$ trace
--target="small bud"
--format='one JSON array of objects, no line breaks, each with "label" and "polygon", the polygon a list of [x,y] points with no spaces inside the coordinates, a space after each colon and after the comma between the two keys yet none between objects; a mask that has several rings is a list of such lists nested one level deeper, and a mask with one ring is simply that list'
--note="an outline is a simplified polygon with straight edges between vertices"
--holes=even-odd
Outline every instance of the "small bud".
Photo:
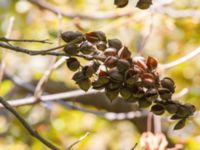
[{"label": "small bud", "polygon": [[98,50],[104,51],[107,47],[106,43],[104,41],[100,41],[96,43],[96,46]]},{"label": "small bud", "polygon": [[181,120],[175,125],[174,130],[178,130],[183,128],[185,126],[186,120],[187,119],[183,119]]},{"label": "small bud", "polygon": [[108,56],[104,62],[104,65],[109,68],[112,68],[116,66],[117,64],[118,59],[116,57],[112,56]]},{"label": "small bud", "polygon": [[84,54],[89,54],[95,51],[95,49],[91,43],[87,42],[83,42],[80,46],[80,51]]},{"label": "small bud", "polygon": [[114,48],[107,48],[104,52],[104,54],[106,57],[111,56],[116,56],[117,54],[117,50]]},{"label": "small bud", "polygon": [[120,72],[124,73],[125,71],[129,69],[130,65],[130,64],[127,60],[123,59],[119,59],[117,63],[117,67],[119,71]]},{"label": "small bud", "polygon": [[114,3],[117,7],[121,8],[126,6],[128,4],[129,0],[115,0]]},{"label": "small bud", "polygon": [[106,38],[105,34],[101,31],[96,31],[88,33],[84,34],[86,35],[86,38],[89,42],[94,43],[99,42],[97,41],[102,41],[106,42]]},{"label": "small bud", "polygon": [[71,58],[67,59],[67,67],[72,71],[77,71],[75,70],[79,69],[80,65],[80,62],[75,58]]},{"label": "small bud", "polygon": [[173,94],[175,91],[175,84],[173,80],[171,78],[165,77],[165,78],[161,80],[161,83],[162,87],[169,89]]},{"label": "small bud", "polygon": [[120,49],[118,53],[119,58],[124,59],[129,59],[131,57],[131,53],[128,49],[127,47],[124,47]]},{"label": "small bud", "polygon": [[157,115],[162,115],[165,111],[164,107],[160,105],[157,104],[153,106],[152,105],[151,110],[152,112]]},{"label": "small bud", "polygon": [[79,37],[83,36],[82,33],[78,32],[70,31],[65,31],[67,32],[63,32],[61,35],[61,38],[66,42],[70,42],[78,38]]},{"label": "small bud", "polygon": [[70,56],[76,55],[79,51],[78,46],[74,44],[69,44],[65,46],[64,49],[65,53]]},{"label": "small bud", "polygon": [[146,63],[149,69],[152,70],[156,69],[158,64],[157,60],[154,58],[149,56],[147,59],[147,62]]},{"label": "small bud", "polygon": [[118,39],[111,39],[107,41],[109,42],[108,43],[109,47],[115,48],[116,50],[120,50],[122,47],[123,46],[120,40]]}]

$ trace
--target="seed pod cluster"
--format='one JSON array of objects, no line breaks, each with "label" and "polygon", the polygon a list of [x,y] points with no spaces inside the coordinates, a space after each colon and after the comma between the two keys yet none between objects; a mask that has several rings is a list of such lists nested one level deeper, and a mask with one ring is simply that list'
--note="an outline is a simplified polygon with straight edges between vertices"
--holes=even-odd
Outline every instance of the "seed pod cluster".
[{"label": "seed pod cluster", "polygon": [[[91,88],[98,90],[105,89],[105,94],[110,101],[114,100],[120,96],[127,102],[132,103],[137,103],[140,108],[144,108],[151,107],[151,111],[156,115],[161,115],[167,112],[172,115],[171,120],[179,120],[175,127],[175,129],[179,129],[183,127],[187,118],[191,116],[195,111],[195,107],[190,104],[182,104],[172,99],[172,95],[174,94],[175,90],[175,83],[171,78],[167,77],[160,79],[159,75],[157,71],[158,61],[154,58],[150,56],[146,59],[140,56],[132,57],[129,49],[125,46],[123,46],[122,42],[118,39],[107,39],[105,34],[100,31],[95,31],[84,34],[76,32],[68,31],[63,33],[62,37],[64,41],[69,44],[64,48],[65,53],[70,57],[67,61],[67,67],[72,71],[76,71],[73,77],[73,79],[76,83],[82,90],[86,91]],[[80,65],[78,57],[84,58],[90,61],[85,65]]]},{"label": "seed pod cluster", "polygon": [[[136,7],[140,8],[141,9],[148,9],[152,4],[152,0],[139,0],[136,5]],[[117,7],[122,8],[128,5],[129,1],[130,0],[114,0],[114,3]]]}]

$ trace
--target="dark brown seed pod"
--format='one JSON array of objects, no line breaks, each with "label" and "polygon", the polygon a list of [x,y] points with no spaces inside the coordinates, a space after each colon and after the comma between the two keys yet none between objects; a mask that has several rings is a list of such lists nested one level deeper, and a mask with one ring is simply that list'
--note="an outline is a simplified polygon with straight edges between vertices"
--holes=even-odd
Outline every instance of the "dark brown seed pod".
[{"label": "dark brown seed pod", "polygon": [[123,46],[121,41],[118,39],[112,39],[108,40],[108,46],[116,49],[116,50],[120,50],[122,47]]},{"label": "dark brown seed pod", "polygon": [[145,94],[145,96],[148,102],[149,101],[151,102],[154,101],[158,98],[158,94],[156,89],[148,89]]},{"label": "dark brown seed pod", "polygon": [[128,61],[124,59],[119,59],[117,62],[117,67],[120,73],[121,72],[123,73],[130,68],[130,64],[129,61]]},{"label": "dark brown seed pod", "polygon": [[90,64],[92,65],[95,72],[97,72],[101,64],[101,63],[97,61],[94,61]]},{"label": "dark brown seed pod", "polygon": [[138,75],[136,73],[133,69],[130,69],[126,71],[125,74],[125,82],[130,85],[132,85],[136,83],[138,79]]},{"label": "dark brown seed pod", "polygon": [[133,94],[125,101],[127,102],[134,103],[140,100],[140,98],[139,98]]},{"label": "dark brown seed pod", "polygon": [[105,93],[107,97],[111,102],[117,98],[119,94],[119,90],[107,90],[106,88]]},{"label": "dark brown seed pod", "polygon": [[170,78],[166,77],[162,79],[161,82],[162,87],[169,89],[173,94],[175,91],[175,84],[173,80]]},{"label": "dark brown seed pod", "polygon": [[102,41],[106,42],[106,38],[105,34],[101,31],[92,31],[94,32],[90,32],[85,34],[86,38],[89,42],[94,43],[101,41]]},{"label": "dark brown seed pod", "polygon": [[126,59],[127,60],[131,58],[131,53],[128,49],[127,47],[123,47],[118,51],[118,55],[120,59]]},{"label": "dark brown seed pod", "polygon": [[146,64],[149,70],[153,70],[157,68],[158,64],[157,60],[154,58],[149,56],[147,59],[147,60]]},{"label": "dark brown seed pod", "polygon": [[67,62],[67,67],[72,71],[77,71],[75,70],[79,69],[80,65],[80,63],[76,58],[70,57],[72,58],[67,59],[66,64]]},{"label": "dark brown seed pod", "polygon": [[80,47],[80,51],[84,54],[90,54],[95,51],[95,49],[92,44],[86,41],[82,43],[81,43]]},{"label": "dark brown seed pod", "polygon": [[79,49],[77,45],[73,44],[69,44],[64,47],[64,51],[67,55],[71,56],[76,55],[79,51]]},{"label": "dark brown seed pod", "polygon": [[164,106],[165,106],[165,108],[168,112],[172,114],[176,113],[178,109],[178,105],[172,101],[167,101]]},{"label": "dark brown seed pod", "polygon": [[104,62],[104,65],[109,68],[111,68],[116,67],[118,59],[116,57],[112,56],[108,56]]},{"label": "dark brown seed pod", "polygon": [[128,4],[129,0],[114,0],[114,4],[118,7],[120,8],[124,7]]},{"label": "dark brown seed pod", "polygon": [[126,101],[130,96],[131,98],[132,93],[131,89],[130,89],[125,86],[124,86],[120,88],[120,94]]},{"label": "dark brown seed pod", "polygon": [[102,76],[100,77],[95,81],[92,83],[93,88],[96,89],[101,89],[105,87],[105,85],[109,83],[109,78],[106,76]]},{"label": "dark brown seed pod", "polygon": [[139,0],[137,4],[136,3],[136,7],[140,8],[141,9],[148,9],[152,4],[152,0]]},{"label": "dark brown seed pod", "polygon": [[119,72],[117,68],[112,68],[114,69],[109,70],[108,74],[111,78],[113,81],[118,82],[122,82],[123,80],[123,75]]},{"label": "dark brown seed pod", "polygon": [[176,113],[177,115],[183,118],[188,117],[190,114],[190,110],[186,107],[185,106],[180,104],[178,107],[178,109]]},{"label": "dark brown seed pod", "polygon": [[61,35],[61,38],[66,42],[70,42],[80,37],[83,37],[82,33],[81,33],[77,31],[76,32],[72,31],[65,31],[67,32],[63,32]]},{"label": "dark brown seed pod", "polygon": [[149,107],[152,103],[143,98],[142,98],[138,101],[139,107],[140,108],[145,108]]},{"label": "dark brown seed pod", "polygon": [[172,94],[168,89],[164,88],[159,88],[158,91],[160,96],[162,100],[170,100],[172,96]]},{"label": "dark brown seed pod", "polygon": [[110,91],[115,90],[119,90],[120,86],[120,84],[118,83],[113,82],[109,82],[106,86],[106,89]]},{"label": "dark brown seed pod", "polygon": [[181,120],[175,125],[174,130],[178,130],[183,128],[185,126],[186,120],[187,119],[183,119]]},{"label": "dark brown seed pod", "polygon": [[169,119],[174,120],[184,119],[182,118],[184,117],[181,117],[176,114],[175,114]]},{"label": "dark brown seed pod", "polygon": [[188,103],[184,104],[184,105],[190,113],[190,115],[193,115],[196,110],[195,106],[191,104]]},{"label": "dark brown seed pod", "polygon": [[144,71],[147,70],[147,66],[143,57],[135,57],[133,60],[134,65],[138,66],[138,67]]},{"label": "dark brown seed pod", "polygon": [[84,76],[89,78],[93,76],[92,75],[96,72],[95,71],[92,65],[86,65],[88,66],[84,66],[82,69],[82,73],[83,71]]},{"label": "dark brown seed pod", "polygon": [[102,41],[100,41],[96,43],[96,46],[98,50],[104,51],[107,47],[106,42]]},{"label": "dark brown seed pod", "polygon": [[84,80],[86,78],[83,73],[82,71],[80,71],[76,72],[73,76],[72,79],[77,82]]},{"label": "dark brown seed pod", "polygon": [[91,86],[91,83],[89,79],[87,78],[86,78],[82,80],[77,82],[77,83],[80,88],[81,89],[85,91],[88,91]]},{"label": "dark brown seed pod", "polygon": [[116,56],[117,54],[117,50],[114,48],[107,48],[104,52],[104,54],[106,57],[111,56]]},{"label": "dark brown seed pod", "polygon": [[162,115],[165,111],[164,107],[160,105],[157,104],[153,106],[152,105],[151,110],[152,112],[157,115]]}]

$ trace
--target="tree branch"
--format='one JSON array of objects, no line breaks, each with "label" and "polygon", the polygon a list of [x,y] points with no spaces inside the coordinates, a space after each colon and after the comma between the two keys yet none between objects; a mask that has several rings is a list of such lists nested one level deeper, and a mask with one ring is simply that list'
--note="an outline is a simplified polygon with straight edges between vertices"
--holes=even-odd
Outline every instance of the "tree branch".
[{"label": "tree branch", "polygon": [[31,135],[32,136],[36,138],[40,141],[45,145],[51,149],[54,150],[59,150],[59,148],[54,145],[53,144],[49,142],[45,139],[35,130],[28,124],[16,110],[7,102],[0,97],[0,103],[9,111],[17,118],[24,127]]},{"label": "tree branch", "polygon": [[32,43],[30,42],[44,43],[53,44],[47,40],[49,39],[42,40],[38,40],[28,39],[13,39],[4,37],[0,37],[0,41],[7,42],[28,42]]},{"label": "tree branch", "polygon": [[194,50],[190,53],[172,62],[165,64],[163,64],[163,69],[169,69],[174,67],[187,61],[191,59],[200,54],[200,47],[198,47],[198,48]]},{"label": "tree branch", "polygon": [[121,11],[117,13],[110,12],[104,13],[98,13],[96,12],[91,15],[87,14],[81,14],[70,12],[60,10],[58,7],[56,7],[44,0],[30,0],[28,1],[35,5],[43,9],[45,9],[57,15],[57,14],[61,14],[62,16],[67,17],[72,19],[77,18],[93,20],[108,19],[114,19],[125,16],[128,16],[132,14],[132,11]]}]

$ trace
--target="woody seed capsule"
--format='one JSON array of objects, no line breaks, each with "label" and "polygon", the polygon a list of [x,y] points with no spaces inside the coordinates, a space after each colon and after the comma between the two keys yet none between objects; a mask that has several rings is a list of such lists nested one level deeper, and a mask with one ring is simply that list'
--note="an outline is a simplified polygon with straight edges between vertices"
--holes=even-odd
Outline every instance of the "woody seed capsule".
[{"label": "woody seed capsule", "polygon": [[67,59],[67,67],[72,71],[76,71],[80,66],[80,62],[75,58],[71,58]]}]

